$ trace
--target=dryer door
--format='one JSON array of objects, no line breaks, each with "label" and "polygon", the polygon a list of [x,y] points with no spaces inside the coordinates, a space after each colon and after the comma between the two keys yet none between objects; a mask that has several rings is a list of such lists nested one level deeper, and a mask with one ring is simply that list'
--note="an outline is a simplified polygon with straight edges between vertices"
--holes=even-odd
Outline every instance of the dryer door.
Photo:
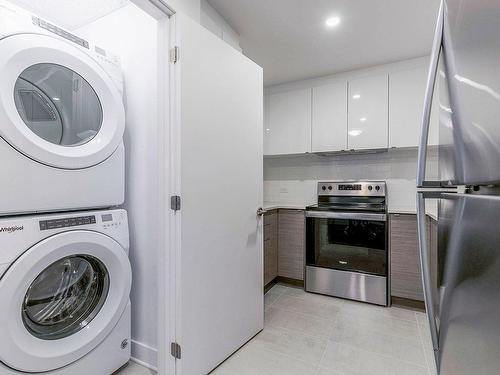
[{"label": "dryer door", "polygon": [[124,310],[128,301],[131,287],[131,268],[126,252],[117,242],[104,234],[88,231],[69,231],[52,236],[36,244],[18,258],[0,280],[0,325],[2,329],[2,337],[0,341],[0,361],[13,369],[25,372],[42,372],[57,369],[72,363],[84,356],[101,343],[116,325]]},{"label": "dryer door", "polygon": [[110,77],[98,63],[81,49],[67,41],[46,35],[32,34],[17,34],[0,39],[0,74],[2,78],[2,84],[0,88],[0,134],[9,144],[28,157],[52,167],[67,169],[79,169],[91,167],[107,159],[116,149],[122,140],[125,122],[124,108],[120,92]]}]

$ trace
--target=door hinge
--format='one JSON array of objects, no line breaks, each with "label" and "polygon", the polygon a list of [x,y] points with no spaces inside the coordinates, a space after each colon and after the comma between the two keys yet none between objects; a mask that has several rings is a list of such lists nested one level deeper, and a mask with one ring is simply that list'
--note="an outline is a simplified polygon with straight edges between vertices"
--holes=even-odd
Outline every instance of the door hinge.
[{"label": "door hinge", "polygon": [[179,48],[180,47],[176,46],[170,49],[170,62],[175,64],[176,63],[178,62],[179,58]]},{"label": "door hinge", "polygon": [[181,346],[177,343],[171,343],[171,354],[174,358],[179,359],[181,359]]},{"label": "door hinge", "polygon": [[181,208],[181,197],[177,195],[173,195],[175,196],[171,196],[171,209],[174,211],[179,211]]}]

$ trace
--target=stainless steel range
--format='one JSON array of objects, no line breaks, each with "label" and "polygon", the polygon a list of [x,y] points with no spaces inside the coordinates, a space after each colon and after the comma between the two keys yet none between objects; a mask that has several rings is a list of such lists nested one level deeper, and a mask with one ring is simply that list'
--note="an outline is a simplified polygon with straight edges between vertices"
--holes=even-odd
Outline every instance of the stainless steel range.
[{"label": "stainless steel range", "polygon": [[361,301],[385,306],[389,305],[388,280],[388,230],[386,188],[385,182],[375,181],[371,182],[318,182],[318,205],[306,207],[306,258],[305,285],[306,291]]}]

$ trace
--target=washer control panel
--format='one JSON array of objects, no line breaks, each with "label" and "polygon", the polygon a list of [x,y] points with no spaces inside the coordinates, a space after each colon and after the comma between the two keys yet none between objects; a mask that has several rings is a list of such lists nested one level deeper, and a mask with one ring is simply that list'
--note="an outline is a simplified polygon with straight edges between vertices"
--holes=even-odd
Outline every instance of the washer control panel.
[{"label": "washer control panel", "polygon": [[68,227],[80,226],[85,225],[94,224],[96,223],[96,219],[95,215],[91,215],[85,216],[72,217],[57,219],[45,220],[39,221],[40,230],[45,230],[58,229]]}]

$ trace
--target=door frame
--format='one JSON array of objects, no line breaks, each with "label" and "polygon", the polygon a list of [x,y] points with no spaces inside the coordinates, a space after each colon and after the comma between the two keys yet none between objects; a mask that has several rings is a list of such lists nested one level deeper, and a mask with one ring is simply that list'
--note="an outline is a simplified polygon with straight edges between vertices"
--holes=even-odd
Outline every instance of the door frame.
[{"label": "door frame", "polygon": [[162,375],[174,375],[176,371],[176,360],[170,353],[170,344],[175,341],[175,324],[176,320],[175,311],[175,290],[176,286],[175,265],[173,261],[174,248],[172,242],[176,238],[172,235],[175,225],[173,218],[174,214],[170,207],[170,197],[172,193],[173,171],[172,148],[174,138],[172,134],[175,122],[172,116],[172,86],[174,82],[170,79],[172,72],[170,61],[170,54],[172,22],[171,18],[177,12],[163,0],[130,0],[147,14],[158,21],[158,102],[166,104],[158,106],[157,126],[159,135],[157,141],[160,157],[158,175],[158,194],[157,198],[159,210],[155,215],[161,229],[158,234],[156,260],[158,266],[157,315],[157,374]]}]

